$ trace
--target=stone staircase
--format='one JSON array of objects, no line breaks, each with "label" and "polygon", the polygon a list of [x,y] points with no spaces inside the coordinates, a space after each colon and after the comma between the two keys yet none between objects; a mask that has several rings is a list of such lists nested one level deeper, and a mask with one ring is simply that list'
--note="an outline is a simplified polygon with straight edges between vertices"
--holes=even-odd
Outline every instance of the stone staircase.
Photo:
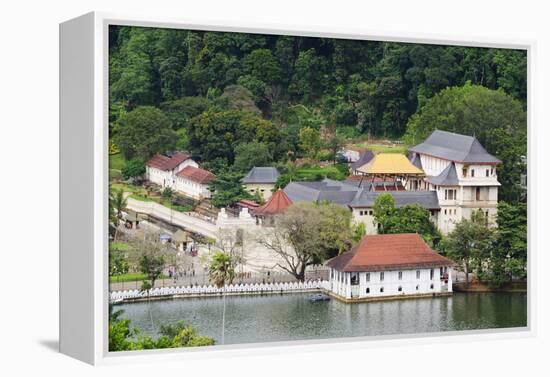
[{"label": "stone staircase", "polygon": [[194,212],[195,212],[202,216],[214,219],[216,219],[218,215],[219,209],[218,209],[211,204],[209,200],[203,200],[196,206]]}]

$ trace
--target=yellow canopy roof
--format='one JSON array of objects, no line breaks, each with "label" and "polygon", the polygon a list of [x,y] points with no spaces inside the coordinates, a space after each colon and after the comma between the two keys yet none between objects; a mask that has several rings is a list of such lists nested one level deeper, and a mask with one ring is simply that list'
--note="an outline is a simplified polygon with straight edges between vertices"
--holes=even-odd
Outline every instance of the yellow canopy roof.
[{"label": "yellow canopy roof", "polygon": [[389,174],[387,175],[411,174],[424,175],[423,171],[412,164],[405,155],[396,153],[381,153],[376,155],[370,162],[360,167],[357,171],[367,174]]}]

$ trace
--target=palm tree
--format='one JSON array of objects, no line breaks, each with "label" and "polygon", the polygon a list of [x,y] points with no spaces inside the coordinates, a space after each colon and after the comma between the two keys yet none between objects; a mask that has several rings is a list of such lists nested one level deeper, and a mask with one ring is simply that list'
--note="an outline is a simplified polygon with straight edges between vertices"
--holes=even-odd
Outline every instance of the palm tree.
[{"label": "palm tree", "polygon": [[234,262],[230,254],[222,252],[218,252],[213,255],[209,268],[209,279],[219,288],[224,288],[222,292],[223,301],[222,324],[222,331],[221,344],[224,344],[225,316],[226,307],[225,296],[225,286],[227,282],[232,283],[235,275],[235,271]]},{"label": "palm tree", "polygon": [[115,227],[114,241],[116,241],[117,235],[118,227],[122,218],[122,212],[126,209],[127,203],[127,199],[124,195],[124,192],[122,188],[118,189],[111,189],[110,192],[109,203],[110,207],[109,209],[110,215],[110,219],[113,223]]}]

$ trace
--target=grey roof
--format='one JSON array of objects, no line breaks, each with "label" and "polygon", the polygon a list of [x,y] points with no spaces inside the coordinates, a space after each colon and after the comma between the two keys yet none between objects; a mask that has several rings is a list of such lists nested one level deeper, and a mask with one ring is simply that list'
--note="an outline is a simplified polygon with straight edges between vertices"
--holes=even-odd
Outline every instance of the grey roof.
[{"label": "grey roof", "polygon": [[415,152],[413,156],[410,160],[413,165],[418,168],[424,171],[423,167],[422,166],[420,155],[416,153]]},{"label": "grey roof", "polygon": [[458,134],[445,131],[436,130],[422,143],[410,148],[410,152],[415,152],[453,161],[464,163],[500,163],[501,161],[487,152],[475,137]]},{"label": "grey roof", "polygon": [[343,206],[356,207],[372,207],[376,198],[385,193],[389,193],[394,197],[397,208],[409,204],[417,204],[426,209],[440,209],[436,191],[371,191],[367,188],[360,188],[355,185],[351,185],[345,182],[335,181],[328,179],[322,181],[312,182],[291,182],[283,190],[293,202],[308,201],[312,202],[319,201],[329,201]]},{"label": "grey roof", "polygon": [[293,202],[308,201],[327,201],[342,205],[346,205],[351,202],[360,189],[355,185],[329,179],[325,178],[324,180],[312,182],[290,182],[284,189],[284,191]]},{"label": "grey roof", "polygon": [[357,161],[351,164],[351,168],[354,170],[358,170],[357,169],[371,161],[374,156],[373,152],[369,150],[366,150],[360,157]]},{"label": "grey roof", "polygon": [[457,186],[459,183],[458,176],[456,170],[455,162],[451,162],[438,176],[427,177],[428,182],[435,185],[442,186]]},{"label": "grey roof", "polygon": [[377,197],[383,194],[390,194],[394,198],[396,207],[401,207],[410,204],[417,204],[426,209],[440,209],[436,191],[390,191],[384,192],[368,191],[362,190],[349,205],[351,207],[373,207]]},{"label": "grey roof", "polygon": [[277,180],[280,174],[275,167],[253,167],[244,178],[240,181],[245,184],[256,183],[275,183]]}]

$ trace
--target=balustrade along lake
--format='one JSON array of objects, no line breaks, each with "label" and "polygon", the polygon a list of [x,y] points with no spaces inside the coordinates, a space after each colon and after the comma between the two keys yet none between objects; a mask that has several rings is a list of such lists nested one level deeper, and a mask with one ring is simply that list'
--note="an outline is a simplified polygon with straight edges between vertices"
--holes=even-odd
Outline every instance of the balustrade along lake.
[{"label": "balustrade along lake", "polygon": [[[452,296],[346,304],[334,299],[321,302],[309,302],[310,294],[296,294],[226,296],[225,301],[226,308],[225,317],[224,344],[336,338],[343,337],[424,333],[463,330],[527,327],[527,293],[456,293]],[[223,299],[219,297],[186,298],[122,303],[118,308],[125,310],[122,317],[131,320],[131,325],[152,336],[157,336],[160,325],[173,323],[182,320],[191,325],[201,334],[214,338],[220,344],[222,328]]]}]

